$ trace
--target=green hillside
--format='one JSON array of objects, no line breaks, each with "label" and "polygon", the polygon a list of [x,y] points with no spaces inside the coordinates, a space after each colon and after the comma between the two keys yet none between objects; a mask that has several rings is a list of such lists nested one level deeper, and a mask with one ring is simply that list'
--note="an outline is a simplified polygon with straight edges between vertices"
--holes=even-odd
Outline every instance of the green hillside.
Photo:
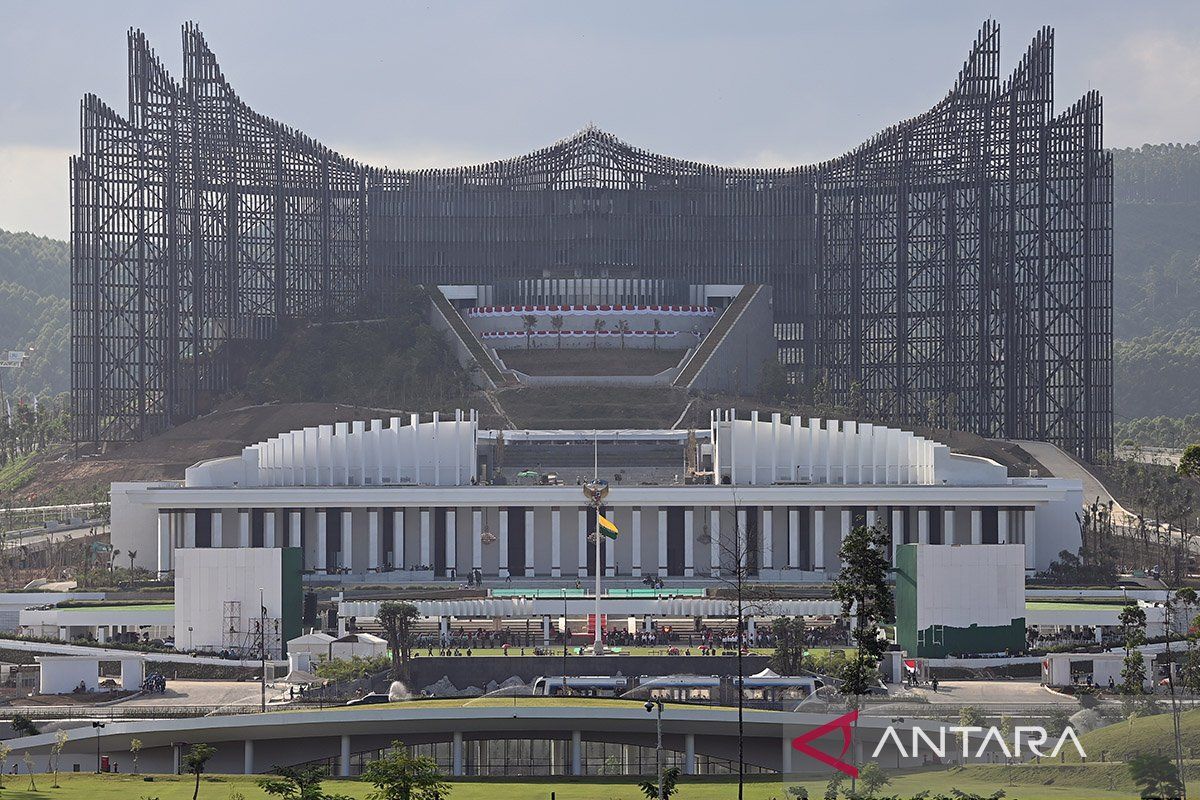
[{"label": "green hillside", "polygon": [[4,391],[20,397],[61,393],[69,389],[69,251],[67,243],[30,234],[0,231],[0,350],[31,349],[24,368],[7,372],[4,376]]},{"label": "green hillside", "polygon": [[[1173,717],[1169,712],[1120,722],[1097,729],[1081,736],[1080,741],[1090,758],[1097,759],[1103,754],[1108,761],[1122,761],[1140,753],[1168,752],[1173,746]],[[1191,754],[1200,749],[1200,710],[1191,710],[1181,714],[1181,731],[1184,752]],[[1063,752],[1066,762],[1079,761],[1079,756],[1068,746]]]}]

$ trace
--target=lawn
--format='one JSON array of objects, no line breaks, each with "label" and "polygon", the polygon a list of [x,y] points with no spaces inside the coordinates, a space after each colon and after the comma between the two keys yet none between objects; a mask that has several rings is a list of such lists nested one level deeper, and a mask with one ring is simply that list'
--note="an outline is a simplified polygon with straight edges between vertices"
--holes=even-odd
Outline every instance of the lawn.
[{"label": "lawn", "polygon": [[[1062,767],[1055,765],[1011,767],[983,766],[896,775],[884,794],[907,797],[924,790],[949,794],[952,788],[987,795],[1002,787],[1008,800],[1104,800],[1136,797],[1123,765],[1111,763]],[[4,800],[48,800],[52,798],[86,798],[90,800],[190,800],[194,783],[186,776],[155,776],[153,782],[126,775],[68,775],[61,776],[61,789],[50,789],[50,776],[37,775],[38,791],[28,791],[28,777],[5,777]],[[631,779],[574,779],[558,777],[539,781],[491,779],[456,782],[449,800],[549,800],[553,791],[556,800],[645,800]],[[207,776],[202,780],[199,796],[205,800],[229,800],[240,794],[247,800],[266,800],[270,797],[259,789],[255,779],[242,776]],[[682,782],[679,800],[728,800],[736,795],[734,781],[712,778]],[[776,778],[756,779],[747,786],[746,800],[785,800],[784,788]],[[325,791],[365,800],[374,787],[360,781],[326,781]],[[825,781],[805,781],[810,797],[822,797]]]},{"label": "lawn", "polygon": [[165,611],[174,609],[174,603],[154,603],[152,604],[112,604],[67,606],[57,609],[62,612],[111,611]]},{"label": "lawn", "polygon": [[1118,610],[1122,608],[1123,604],[1116,602],[1089,602],[1027,601],[1026,610],[1053,611],[1093,611],[1109,609]]},{"label": "lawn", "polygon": [[[1107,759],[1123,759],[1138,753],[1165,751],[1173,748],[1173,719],[1171,714],[1163,713],[1120,722],[1097,729],[1080,737],[1080,741],[1090,758],[1099,758],[1103,753]],[[1200,752],[1200,708],[1181,714],[1181,733],[1185,755]],[[1078,760],[1078,756],[1069,745],[1063,752],[1069,760]]]}]

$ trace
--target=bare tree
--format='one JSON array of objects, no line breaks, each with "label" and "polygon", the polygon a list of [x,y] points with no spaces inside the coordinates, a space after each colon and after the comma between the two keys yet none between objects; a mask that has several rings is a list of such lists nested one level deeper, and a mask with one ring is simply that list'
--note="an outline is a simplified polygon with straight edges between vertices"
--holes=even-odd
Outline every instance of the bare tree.
[{"label": "bare tree", "polygon": [[[738,799],[743,800],[745,783],[744,735],[745,679],[744,656],[749,646],[746,621],[750,616],[762,616],[768,613],[768,606],[776,597],[768,587],[750,579],[756,567],[757,550],[750,545],[748,532],[741,529],[738,497],[735,489],[730,489],[733,497],[732,514],[732,535],[717,535],[718,569],[714,578],[732,594],[736,612],[737,682],[736,691],[738,715]],[[711,546],[713,533],[706,522],[697,541]]]}]

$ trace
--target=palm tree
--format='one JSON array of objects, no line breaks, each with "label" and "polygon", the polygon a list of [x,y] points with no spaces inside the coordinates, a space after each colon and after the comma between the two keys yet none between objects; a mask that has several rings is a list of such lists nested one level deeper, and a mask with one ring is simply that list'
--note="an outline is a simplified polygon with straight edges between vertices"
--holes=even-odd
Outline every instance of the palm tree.
[{"label": "palm tree", "polygon": [[623,350],[625,347],[625,335],[630,332],[630,326],[627,320],[623,319],[619,321],[618,327],[618,331],[620,335],[620,345]]},{"label": "palm tree", "polygon": [[116,561],[122,551],[119,549],[113,548],[110,559],[110,572],[116,569],[115,568]]},{"label": "palm tree", "polygon": [[131,581],[134,568],[134,561],[137,554],[137,550],[128,550],[126,554],[130,561],[130,565]]},{"label": "palm tree", "polygon": [[606,326],[606,322],[602,319],[597,319],[593,325],[593,349],[596,349],[598,345],[598,335]]},{"label": "palm tree", "polygon": [[531,343],[531,336],[533,329],[537,323],[538,317],[532,314],[527,314],[522,316],[522,321],[525,328],[526,343],[527,349],[530,349]]},{"label": "palm tree", "polygon": [[658,336],[662,330],[662,324],[660,319],[653,319],[653,329],[654,333],[652,340],[653,349],[657,351],[657,346]]},{"label": "palm tree", "polygon": [[564,325],[564,317],[560,314],[551,317],[550,321],[551,325],[557,333],[557,349],[561,349],[561,343],[562,329]]}]

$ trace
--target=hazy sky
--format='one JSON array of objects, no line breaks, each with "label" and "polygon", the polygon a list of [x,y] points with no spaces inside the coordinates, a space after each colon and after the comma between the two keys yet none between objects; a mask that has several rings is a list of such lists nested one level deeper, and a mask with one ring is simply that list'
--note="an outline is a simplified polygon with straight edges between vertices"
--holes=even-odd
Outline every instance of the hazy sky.
[{"label": "hazy sky", "polygon": [[678,157],[734,165],[792,166],[840,154],[882,127],[927,109],[948,91],[981,23],[990,16],[1000,23],[1005,71],[1015,64],[1040,25],[1056,28],[1056,108],[1062,108],[1092,86],[1105,95],[1106,145],[1200,140],[1200,2],[996,2],[697,2],[336,2],[0,1],[0,228],[64,237],[69,233],[67,157],[78,149],[79,99],[90,90],[118,109],[127,109],[126,29],[143,28],[172,73],[180,77],[180,25],[188,19],[199,22],[233,86],[250,105],[368,163],[401,167],[447,166],[508,156],[544,146],[593,122],[634,144]]}]

